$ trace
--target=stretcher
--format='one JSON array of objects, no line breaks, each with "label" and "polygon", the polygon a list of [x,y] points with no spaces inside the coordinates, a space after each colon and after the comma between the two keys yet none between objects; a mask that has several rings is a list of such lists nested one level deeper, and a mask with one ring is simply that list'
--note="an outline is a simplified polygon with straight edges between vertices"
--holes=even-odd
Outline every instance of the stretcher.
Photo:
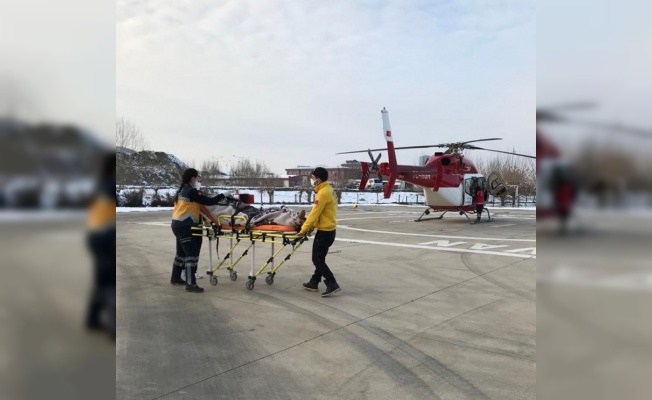
[{"label": "stretcher", "polygon": [[[251,268],[245,285],[248,290],[253,290],[257,277],[264,273],[267,275],[265,281],[268,285],[272,285],[278,269],[285,264],[304,242],[308,240],[308,236],[300,236],[294,227],[279,225],[259,225],[252,227],[247,227],[246,218],[242,216],[225,215],[218,215],[216,219],[203,206],[201,214],[203,226],[193,227],[193,236],[200,236],[209,238],[209,257],[210,269],[206,272],[210,277],[210,283],[214,286],[218,284],[217,271],[225,267],[229,272],[229,278],[233,281],[237,281],[238,275],[234,268],[252,250]],[[217,264],[213,264],[212,249],[212,240],[219,241],[219,237],[229,239],[229,250],[223,259]],[[261,267],[256,268],[256,243],[271,243],[271,255]],[[288,244],[292,249],[279,264],[275,266],[275,260]],[[241,242],[248,243],[248,245],[238,258],[234,260],[234,252]],[[218,248],[216,245],[216,252],[219,258]]]}]

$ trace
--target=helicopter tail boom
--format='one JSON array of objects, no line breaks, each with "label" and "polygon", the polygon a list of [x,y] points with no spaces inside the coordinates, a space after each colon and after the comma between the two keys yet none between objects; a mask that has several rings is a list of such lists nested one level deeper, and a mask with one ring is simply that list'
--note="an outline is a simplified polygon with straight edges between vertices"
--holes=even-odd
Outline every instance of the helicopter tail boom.
[{"label": "helicopter tail boom", "polygon": [[384,107],[381,113],[382,113],[383,127],[384,136],[387,143],[387,147],[389,163],[389,178],[384,190],[384,198],[386,199],[390,197],[395,183],[397,178],[398,172],[395,150],[393,141],[389,119],[388,112]]},{"label": "helicopter tail boom", "polygon": [[360,164],[362,169],[362,176],[358,190],[363,191],[365,188],[369,178],[370,174],[370,172],[369,163],[365,162],[361,162]]}]

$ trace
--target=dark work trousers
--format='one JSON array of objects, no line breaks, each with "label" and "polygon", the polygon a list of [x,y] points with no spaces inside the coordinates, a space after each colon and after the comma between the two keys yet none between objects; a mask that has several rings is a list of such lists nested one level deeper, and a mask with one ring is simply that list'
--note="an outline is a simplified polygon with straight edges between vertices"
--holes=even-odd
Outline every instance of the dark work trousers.
[{"label": "dark work trousers", "polygon": [[336,231],[318,231],[315,236],[313,241],[312,256],[312,261],[315,267],[315,271],[311,279],[312,283],[319,283],[323,277],[326,284],[331,282],[335,282],[335,277],[327,265],[325,260],[330,247],[334,242]]},{"label": "dark work trousers", "polygon": [[93,286],[86,317],[86,325],[90,328],[98,328],[103,326],[101,319],[103,313],[105,313],[106,321],[103,328],[115,337],[116,331],[116,247],[116,229],[114,227],[100,231],[90,232],[87,236],[87,246],[92,254],[94,265]]},{"label": "dark work trousers", "polygon": [[484,206],[484,204],[476,204],[477,214],[477,218],[478,220],[482,217],[481,216]]},{"label": "dark work trousers", "polygon": [[171,228],[176,238],[176,256],[173,264],[171,280],[176,281],[180,280],[183,269],[186,269],[186,284],[191,285],[196,284],[195,273],[196,273],[202,241],[201,236],[192,236],[191,226],[179,228]]}]

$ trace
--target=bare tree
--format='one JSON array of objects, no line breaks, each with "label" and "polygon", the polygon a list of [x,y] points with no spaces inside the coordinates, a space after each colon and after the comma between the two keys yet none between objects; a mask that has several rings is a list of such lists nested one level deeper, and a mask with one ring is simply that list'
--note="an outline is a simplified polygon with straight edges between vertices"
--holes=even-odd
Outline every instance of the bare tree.
[{"label": "bare tree", "polygon": [[214,184],[217,180],[217,176],[221,174],[222,170],[220,162],[216,158],[212,158],[207,160],[202,161],[200,165],[200,174],[202,175],[203,181],[207,184]]},{"label": "bare tree", "polygon": [[202,161],[201,166],[201,170],[204,172],[217,173],[221,172],[221,166],[219,162],[216,158],[211,158],[210,160],[206,160]]},{"label": "bare tree", "polygon": [[515,204],[517,200],[515,194],[516,194],[515,187],[518,187],[518,194],[529,196],[536,194],[536,170],[534,161],[532,160],[510,155],[495,155],[492,159],[488,160],[481,159],[476,161],[475,165],[479,172],[487,176],[493,172],[497,172],[503,179],[508,187],[509,191],[499,197],[502,206],[504,206],[507,200],[507,196],[512,196],[512,203]]},{"label": "bare tree", "polygon": [[332,185],[333,189],[338,201],[338,204],[341,204],[341,200],[342,194],[346,188],[346,181],[334,181],[336,182],[332,182]]},{"label": "bare tree", "polygon": [[269,178],[274,176],[264,162],[256,161],[255,163],[248,159],[241,158],[235,165],[231,167],[232,182],[237,185],[249,185],[253,184],[257,186],[263,186],[262,182],[264,178]]},{"label": "bare tree", "polygon": [[116,121],[116,147],[121,147],[133,150],[138,152],[139,151],[147,150],[148,147],[146,143],[143,135],[139,128],[133,123],[127,120],[123,116]]}]

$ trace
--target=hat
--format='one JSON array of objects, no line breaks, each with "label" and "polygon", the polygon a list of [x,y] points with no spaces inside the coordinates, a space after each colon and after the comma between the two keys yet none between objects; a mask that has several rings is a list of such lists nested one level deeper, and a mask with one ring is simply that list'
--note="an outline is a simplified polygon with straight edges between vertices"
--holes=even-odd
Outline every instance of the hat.
[{"label": "hat", "polygon": [[328,173],[326,169],[322,167],[318,167],[313,171],[312,170],[311,175],[315,175],[314,176],[322,181],[327,181],[328,179]]}]

